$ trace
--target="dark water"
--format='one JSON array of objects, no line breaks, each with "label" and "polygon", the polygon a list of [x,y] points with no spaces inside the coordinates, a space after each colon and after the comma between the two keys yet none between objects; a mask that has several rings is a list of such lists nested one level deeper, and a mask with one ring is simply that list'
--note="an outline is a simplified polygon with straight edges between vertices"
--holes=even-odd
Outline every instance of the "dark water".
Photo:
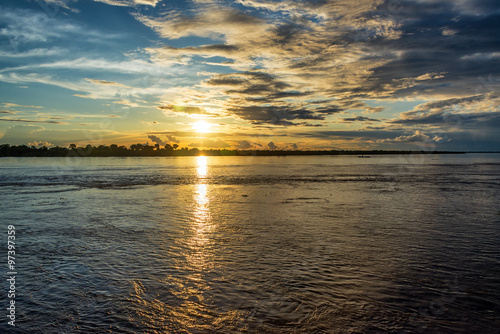
[{"label": "dark water", "polygon": [[[316,333],[500,333],[500,155],[389,156],[360,159],[356,157],[226,157],[130,158],[0,158],[0,215],[5,241],[9,223],[16,227],[16,330],[21,333]],[[1,333],[13,329],[7,325],[7,282],[3,280]]]}]

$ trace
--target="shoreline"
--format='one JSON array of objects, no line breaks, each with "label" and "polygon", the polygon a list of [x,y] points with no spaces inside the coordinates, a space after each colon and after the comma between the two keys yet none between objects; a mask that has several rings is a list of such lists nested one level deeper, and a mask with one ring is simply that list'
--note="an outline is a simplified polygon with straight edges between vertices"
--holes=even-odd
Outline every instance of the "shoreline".
[{"label": "shoreline", "polygon": [[328,150],[306,151],[286,151],[274,150],[275,151],[262,150],[180,150],[168,152],[162,151],[140,152],[129,151],[119,152],[104,152],[97,150],[88,151],[84,150],[59,150],[53,151],[49,150],[45,151],[17,152],[1,152],[0,157],[97,157],[166,157],[189,156],[323,156],[357,156],[360,158],[370,158],[371,156],[390,155],[411,155],[468,154],[498,154],[499,152],[476,152],[454,151],[397,151],[393,150],[389,151],[346,151]]}]

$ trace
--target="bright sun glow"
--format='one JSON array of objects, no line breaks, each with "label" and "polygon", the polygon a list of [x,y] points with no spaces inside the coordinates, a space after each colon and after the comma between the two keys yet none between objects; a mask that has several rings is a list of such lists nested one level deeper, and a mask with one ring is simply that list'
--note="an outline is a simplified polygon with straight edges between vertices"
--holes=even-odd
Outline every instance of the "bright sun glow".
[{"label": "bright sun glow", "polygon": [[210,127],[211,129],[212,124],[208,123],[204,121],[201,120],[193,124],[193,129],[197,132],[203,133],[207,133],[210,132]]}]

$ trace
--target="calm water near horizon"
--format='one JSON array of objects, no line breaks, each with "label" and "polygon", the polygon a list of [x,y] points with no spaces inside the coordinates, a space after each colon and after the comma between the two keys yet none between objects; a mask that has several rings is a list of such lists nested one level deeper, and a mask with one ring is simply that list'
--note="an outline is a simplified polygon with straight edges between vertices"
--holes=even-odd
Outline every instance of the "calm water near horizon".
[{"label": "calm water near horizon", "polygon": [[[367,160],[352,156],[238,157],[18,158],[0,158],[0,216],[5,238],[8,224],[16,226],[16,330],[20,333],[375,333],[500,333],[500,154],[467,154],[457,155],[373,156]],[[13,329],[7,325],[5,273],[0,332]]]}]

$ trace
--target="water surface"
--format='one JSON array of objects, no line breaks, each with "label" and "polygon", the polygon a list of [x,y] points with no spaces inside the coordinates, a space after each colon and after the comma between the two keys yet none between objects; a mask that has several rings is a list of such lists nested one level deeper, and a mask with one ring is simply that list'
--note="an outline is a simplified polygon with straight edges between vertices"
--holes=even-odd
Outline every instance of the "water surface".
[{"label": "water surface", "polygon": [[[17,233],[17,264],[16,327],[22,333],[93,333],[108,331],[114,333],[359,333],[394,332],[451,333],[464,332],[499,333],[500,319],[500,155],[461,155],[380,156],[364,159],[350,156],[95,158],[0,158],[0,217],[5,232],[8,224],[15,225]],[[3,320],[0,330],[8,328]]]}]

